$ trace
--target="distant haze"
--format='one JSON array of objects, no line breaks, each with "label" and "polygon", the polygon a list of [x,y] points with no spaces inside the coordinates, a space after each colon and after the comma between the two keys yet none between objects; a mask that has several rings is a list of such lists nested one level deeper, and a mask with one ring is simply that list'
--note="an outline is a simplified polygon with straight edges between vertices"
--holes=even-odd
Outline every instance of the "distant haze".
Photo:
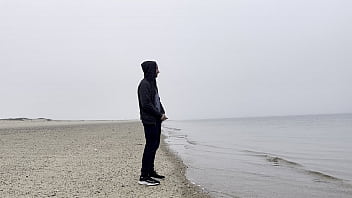
[{"label": "distant haze", "polygon": [[157,60],[160,70],[158,81],[160,96],[170,119],[214,118],[252,116],[331,113],[352,112],[352,1],[348,0],[198,0],[156,0],[144,1],[130,0],[126,1],[70,0],[0,0],[0,118],[17,117],[43,117],[55,119],[139,119],[137,95],[137,86],[143,75],[140,64],[143,60]]}]

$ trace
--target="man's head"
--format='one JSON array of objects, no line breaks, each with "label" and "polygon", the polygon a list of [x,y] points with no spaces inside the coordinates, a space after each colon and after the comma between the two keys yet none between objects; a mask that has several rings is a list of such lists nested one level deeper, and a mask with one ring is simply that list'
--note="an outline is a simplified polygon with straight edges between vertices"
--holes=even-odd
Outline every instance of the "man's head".
[{"label": "man's head", "polygon": [[155,61],[144,61],[141,65],[144,73],[144,77],[148,79],[155,79],[158,75],[159,72],[157,64]]}]

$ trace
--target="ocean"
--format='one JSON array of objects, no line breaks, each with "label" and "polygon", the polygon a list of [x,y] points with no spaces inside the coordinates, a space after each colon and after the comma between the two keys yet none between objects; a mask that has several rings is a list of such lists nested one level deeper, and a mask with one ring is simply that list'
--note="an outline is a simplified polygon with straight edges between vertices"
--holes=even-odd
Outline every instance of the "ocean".
[{"label": "ocean", "polygon": [[332,115],[311,115],[293,116],[219,119],[174,121],[163,122],[163,133],[170,148],[174,152],[180,157],[188,168],[186,175],[189,180],[203,188],[214,197],[313,197],[321,198],[328,197],[352,197],[352,114],[336,114]]}]

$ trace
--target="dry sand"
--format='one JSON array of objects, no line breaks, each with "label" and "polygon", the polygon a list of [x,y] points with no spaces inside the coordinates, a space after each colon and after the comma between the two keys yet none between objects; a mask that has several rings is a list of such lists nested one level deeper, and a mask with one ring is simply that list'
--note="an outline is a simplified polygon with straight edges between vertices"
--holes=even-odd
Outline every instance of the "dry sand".
[{"label": "dry sand", "polygon": [[192,184],[185,178],[185,167],[181,161],[168,151],[167,146],[163,142],[156,156],[156,168],[158,172],[165,175],[166,179],[161,181],[161,185],[150,187],[137,184],[141,166],[141,159],[145,141],[142,125],[137,121],[49,121],[43,120],[5,121],[1,120],[0,125],[0,197],[161,197],[208,197],[208,195]]}]

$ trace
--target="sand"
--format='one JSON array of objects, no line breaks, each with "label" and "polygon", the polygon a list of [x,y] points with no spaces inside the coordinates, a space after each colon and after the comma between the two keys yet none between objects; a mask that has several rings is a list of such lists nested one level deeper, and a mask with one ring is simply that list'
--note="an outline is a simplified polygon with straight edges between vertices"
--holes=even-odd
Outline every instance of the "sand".
[{"label": "sand", "polygon": [[209,197],[209,195],[188,181],[185,176],[185,166],[173,153],[169,151],[166,144],[162,143],[156,157],[156,168],[158,172],[166,176],[159,186],[146,187],[137,183],[139,177],[141,165],[141,159],[145,141],[142,124],[138,121],[51,121],[43,120],[7,121],[1,120],[0,125],[0,197],[162,197]]}]

